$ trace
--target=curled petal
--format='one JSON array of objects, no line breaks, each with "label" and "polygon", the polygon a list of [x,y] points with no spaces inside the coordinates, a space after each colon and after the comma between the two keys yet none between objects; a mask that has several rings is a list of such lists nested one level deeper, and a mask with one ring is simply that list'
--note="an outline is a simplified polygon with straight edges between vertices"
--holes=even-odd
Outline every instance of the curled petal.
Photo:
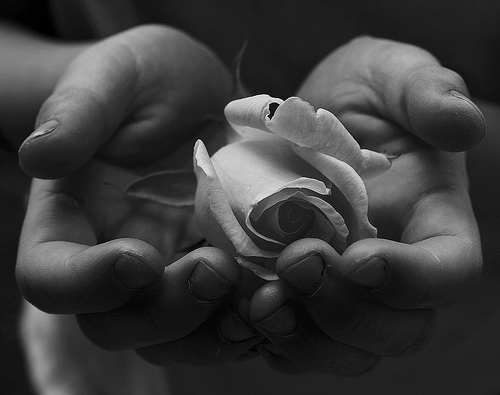
[{"label": "curled petal", "polygon": [[267,127],[267,122],[271,120],[274,115],[274,110],[283,103],[282,99],[272,97],[266,94],[262,94],[232,101],[225,107],[224,113],[228,122],[236,132],[246,139],[264,139],[269,138],[270,131]]},{"label": "curled petal", "polygon": [[[223,199],[225,208],[220,203],[208,205],[212,211],[215,207],[220,211],[217,222],[228,227],[242,228],[257,248],[277,254],[289,243],[303,237],[317,237],[330,243],[340,252],[346,248],[349,230],[343,216],[352,217],[350,204],[345,197],[323,174],[294,152],[290,143],[280,138],[272,141],[254,140],[231,144],[221,149],[209,160],[205,157],[206,165],[201,166],[201,151],[197,154],[198,162],[197,166],[204,169],[205,174],[213,174],[212,186],[218,191],[219,200]],[[231,210],[231,218],[225,218],[229,210],[229,206]],[[243,238],[233,238],[235,243]],[[198,186],[199,197],[203,194]],[[223,232],[230,236],[229,229]],[[355,173],[353,169],[345,165],[350,171]],[[357,226],[356,221],[351,221],[352,225]],[[200,212],[204,217],[209,214]]]},{"label": "curled petal", "polygon": [[325,154],[306,148],[295,146],[294,150],[296,154],[309,163],[318,170],[333,183],[346,198],[352,208],[351,218],[344,214],[344,218],[348,223],[348,227],[351,231],[349,238],[349,243],[365,238],[376,237],[377,231],[370,223],[368,219],[368,198],[365,185],[357,173],[347,164],[337,159]]},{"label": "curled petal", "polygon": [[198,140],[195,145],[194,150],[194,168],[198,183],[195,207],[199,225],[209,242],[237,255],[242,255],[248,257],[258,256],[261,257],[275,257],[277,254],[270,253],[259,248],[254,243],[242,228],[234,215],[226,195],[223,189],[206,148],[202,141]]},{"label": "curled petal", "polygon": [[247,136],[254,134],[260,139],[263,131],[280,136],[297,145],[318,151],[347,163],[363,178],[373,177],[387,170],[391,165],[390,160],[383,154],[367,150],[362,150],[357,142],[338,119],[329,111],[322,109],[316,111],[310,104],[297,97],[290,97],[284,101],[267,95],[258,95],[233,101],[228,104],[225,109],[226,118],[232,127],[241,134]]},{"label": "curled petal", "polygon": [[304,188],[298,188],[292,183],[283,188],[278,192],[259,202],[248,212],[245,224],[247,228],[261,239],[269,243],[274,243],[282,248],[288,244],[300,238],[309,237],[319,238],[330,243],[339,251],[343,251],[346,247],[347,239],[349,232],[348,228],[343,217],[331,204],[332,198],[330,189],[326,189],[322,195],[312,189]]},{"label": "curled petal", "polygon": [[363,159],[359,168],[356,170],[363,180],[367,180],[371,178],[374,178],[382,174],[391,168],[392,162],[390,158],[384,154],[374,151],[366,149],[361,149],[361,152]]}]

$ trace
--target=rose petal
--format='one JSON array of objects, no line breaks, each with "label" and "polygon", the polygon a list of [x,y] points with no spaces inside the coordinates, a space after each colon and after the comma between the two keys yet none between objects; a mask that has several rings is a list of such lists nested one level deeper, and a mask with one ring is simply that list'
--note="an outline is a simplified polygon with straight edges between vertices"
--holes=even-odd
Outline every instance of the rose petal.
[{"label": "rose petal", "polygon": [[[291,198],[315,208],[316,229],[306,233],[307,236],[320,238],[330,243],[339,251],[343,251],[347,244],[346,239],[348,232],[343,216],[349,217],[351,226],[349,240],[356,240],[360,238],[360,233],[356,228],[366,222],[357,218],[345,195],[338,190],[323,174],[294,153],[290,144],[282,139],[273,141],[247,141],[226,146],[216,153],[212,158],[213,165],[229,205],[237,221],[250,237],[256,246],[266,251],[279,252],[284,246],[284,239],[276,236],[279,231],[278,217],[270,212],[262,221],[268,221],[269,230],[264,229],[262,224],[255,226],[264,211],[277,204],[282,203]],[[347,178],[354,177],[363,185],[361,179],[350,166],[344,164],[344,167],[335,166],[336,171],[348,172]],[[362,231],[362,237],[372,236],[376,234],[373,227],[368,222],[371,232]],[[358,204],[359,197],[354,195],[354,203]],[[361,189],[365,196],[367,191]],[[274,210],[279,210],[278,205]]]},{"label": "rose petal", "polygon": [[352,218],[343,212],[343,216],[346,221],[351,232],[349,239],[349,243],[365,238],[376,237],[377,231],[370,223],[368,217],[368,198],[365,185],[361,178],[352,167],[337,159],[322,153],[306,148],[295,146],[294,151],[302,158],[324,174],[346,198],[352,208]]},{"label": "rose petal", "polygon": [[282,139],[270,141],[255,140],[231,144],[217,151],[212,157],[212,163],[218,175],[221,184],[226,193],[235,214],[241,224],[245,222],[248,212],[258,202],[286,187],[306,187],[325,194],[326,189],[325,182],[329,182],[322,174],[306,162],[297,157],[289,143]]},{"label": "rose petal", "polygon": [[267,95],[258,95],[229,102],[225,109],[226,118],[232,127],[241,134],[249,137],[254,133],[258,139],[263,135],[260,131],[276,134],[300,146],[310,148],[334,157],[349,164],[364,178],[371,178],[384,172],[391,167],[391,161],[383,154],[368,150],[361,150],[360,146],[338,119],[329,111],[322,109],[315,110],[310,104],[297,97],[290,97],[284,101]]},{"label": "rose petal", "polygon": [[238,262],[240,266],[254,273],[258,277],[266,281],[274,281],[279,280],[279,278],[274,270],[268,268],[259,264],[252,262],[240,257],[235,257],[236,261]]},{"label": "rose petal", "polygon": [[[313,237],[321,239],[330,243],[339,251],[343,251],[346,247],[346,241],[349,231],[341,214],[332,206],[330,196],[330,189],[323,196],[305,188],[299,189],[285,187],[276,193],[263,200],[258,202],[249,212],[245,223],[247,228],[262,239],[268,242],[283,246],[300,238],[307,237]],[[311,226],[291,240],[287,240],[286,233],[279,224],[279,210],[282,204],[293,201],[296,204],[300,204],[313,210],[314,217]],[[267,230],[267,235],[263,233]]]},{"label": "rose petal", "polygon": [[226,195],[221,185],[218,177],[205,146],[200,139],[195,143],[193,162],[198,184],[195,207],[199,225],[209,242],[235,254],[239,254],[248,257],[258,256],[261,257],[274,257],[277,255],[263,250],[256,246],[240,225],[233,212]]},{"label": "rose petal", "polygon": [[236,132],[247,139],[265,139],[270,138],[270,132],[267,128],[267,122],[274,114],[274,109],[283,103],[282,99],[272,97],[266,94],[257,95],[232,101],[225,107],[224,113],[228,122]]}]

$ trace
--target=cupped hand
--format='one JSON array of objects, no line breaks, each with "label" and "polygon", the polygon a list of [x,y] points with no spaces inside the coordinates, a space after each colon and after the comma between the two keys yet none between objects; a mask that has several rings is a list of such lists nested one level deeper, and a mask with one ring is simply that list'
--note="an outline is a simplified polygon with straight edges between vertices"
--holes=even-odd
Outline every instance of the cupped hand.
[{"label": "cupped hand", "polygon": [[206,47],[186,34],[169,27],[158,25],[145,25],[128,30],[89,46],[72,61],[39,111],[36,122],[36,130],[24,141],[19,151],[19,162],[25,172],[36,178],[56,178],[66,175],[82,166],[95,156],[103,157],[117,163],[141,163],[160,158],[173,151],[197,130],[192,127],[211,114],[219,114],[230,98],[231,92],[231,77],[219,59]]},{"label": "cupped hand", "polygon": [[[252,331],[237,312],[238,299],[234,295],[242,283],[242,273],[239,266],[229,254],[212,247],[194,248],[199,244],[200,236],[193,222],[193,206],[172,207],[128,194],[127,186],[138,179],[138,172],[99,161],[94,161],[72,175],[58,180],[34,180],[20,243],[17,272],[19,286],[27,300],[43,311],[60,314],[77,314],[81,329],[97,345],[110,350],[147,348],[140,353],[147,359],[154,360],[160,351],[163,359],[197,363],[215,363],[245,355],[259,337],[258,333]],[[195,341],[185,341],[191,339],[203,338],[207,353],[191,348]]]},{"label": "cupped hand", "polygon": [[[73,61],[39,112],[36,131],[25,141],[19,152],[20,164],[27,173],[37,178],[33,183],[21,237],[16,272],[19,287],[27,300],[43,311],[59,314],[77,314],[82,331],[98,345],[110,349],[133,349],[149,347],[140,354],[153,360],[158,343],[172,348],[165,358],[215,362],[245,354],[259,334],[252,332],[238,314],[233,295],[241,283],[241,271],[231,256],[220,250],[209,248],[195,249],[200,239],[192,220],[192,206],[170,207],[126,194],[127,187],[150,170],[157,159],[162,158],[162,166],[173,166],[176,171],[191,169],[192,142],[185,143],[198,132],[208,116],[219,113],[230,98],[231,78],[219,60],[204,46],[178,31],[162,26],[142,26],[119,34],[90,47]],[[206,347],[207,355],[189,350],[184,339],[211,337]],[[94,156],[105,160],[87,164]],[[188,147],[186,152],[181,149],[183,142]]]},{"label": "cupped hand", "polygon": [[340,256],[329,246],[318,240],[301,240],[289,246],[281,255],[276,267],[281,280],[269,284],[257,291],[250,306],[250,315],[255,325],[270,341],[264,354],[272,366],[285,371],[293,366],[337,374],[360,374],[372,368],[382,356],[407,355],[420,349],[431,332],[435,308],[456,302],[474,286],[480,275],[482,259],[478,229],[470,204],[464,154],[453,152],[471,147],[484,136],[484,120],[477,106],[470,100],[463,80],[455,73],[444,68],[427,52],[409,45],[364,37],[352,41],[331,54],[312,72],[297,94],[316,108],[325,108],[336,115],[364,148],[386,153],[393,158],[391,170],[366,182],[369,199],[369,218],[378,229],[378,238],[361,240],[353,244]]}]

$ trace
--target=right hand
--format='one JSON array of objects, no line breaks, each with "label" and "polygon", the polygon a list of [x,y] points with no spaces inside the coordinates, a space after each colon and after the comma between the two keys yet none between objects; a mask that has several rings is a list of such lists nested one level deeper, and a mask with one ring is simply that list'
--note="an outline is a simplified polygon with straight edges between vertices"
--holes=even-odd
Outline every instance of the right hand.
[{"label": "right hand", "polygon": [[304,368],[338,374],[360,374],[372,368],[382,356],[408,355],[417,352],[432,332],[435,309],[455,303],[476,286],[482,267],[482,254],[479,233],[468,193],[468,183],[464,154],[444,151],[459,151],[473,147],[484,136],[485,124],[480,109],[466,96],[467,88],[459,75],[442,67],[429,53],[417,47],[392,41],[363,37],[351,41],[333,52],[319,64],[304,83],[298,95],[316,108],[324,108],[333,112],[354,136],[362,147],[398,156],[386,173],[366,181],[370,220],[378,230],[378,237],[359,240],[348,247],[341,256],[330,246],[318,240],[300,240],[288,246],[281,254],[276,266],[281,281],[269,284],[256,292],[251,304],[250,315],[256,327],[272,341],[272,351],[264,354],[273,366],[288,360]]}]

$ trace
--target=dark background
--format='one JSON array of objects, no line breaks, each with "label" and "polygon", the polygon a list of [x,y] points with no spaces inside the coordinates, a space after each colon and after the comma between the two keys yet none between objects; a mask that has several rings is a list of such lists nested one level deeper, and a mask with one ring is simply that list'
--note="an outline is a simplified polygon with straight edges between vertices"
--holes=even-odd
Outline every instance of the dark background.
[{"label": "dark background", "polygon": [[28,178],[22,174],[14,154],[0,151],[0,394],[11,395],[18,395],[31,394],[25,378],[23,362],[19,347],[19,338],[17,330],[17,314],[20,302],[20,298],[14,278],[14,271],[18,237],[23,219],[24,196],[29,184]]},{"label": "dark background", "polygon": [[[17,318],[21,298],[16,286],[14,273],[17,248],[17,242],[23,218],[25,195],[29,187],[29,180],[21,171],[17,164],[17,158],[14,152],[7,152],[0,150],[0,394],[11,395],[32,395],[24,370],[24,363],[20,349]],[[52,35],[53,31],[49,13],[45,1],[1,0],[0,5],[0,17],[27,26],[47,35]]]},{"label": "dark background", "polygon": [[[453,0],[427,0],[408,2],[398,0],[346,1],[338,0],[339,7],[351,7],[350,13],[356,18],[363,33],[410,42],[428,49],[438,57],[444,65],[457,71],[465,78],[474,96],[500,103],[500,0],[467,1]],[[31,394],[25,375],[17,330],[17,321],[20,298],[15,282],[14,270],[18,236],[21,228],[25,195],[29,186],[29,181],[18,167],[15,153],[0,151],[0,361],[0,394]],[[29,27],[46,35],[55,36],[52,22],[46,1],[1,0],[0,5],[0,17]],[[497,251],[494,231],[499,217],[497,201],[475,194],[473,189],[473,200],[482,230],[493,237],[484,239],[485,259],[496,260]],[[485,157],[473,152],[474,166],[480,166]],[[489,181],[478,179],[471,185],[480,189],[480,183]]]}]

